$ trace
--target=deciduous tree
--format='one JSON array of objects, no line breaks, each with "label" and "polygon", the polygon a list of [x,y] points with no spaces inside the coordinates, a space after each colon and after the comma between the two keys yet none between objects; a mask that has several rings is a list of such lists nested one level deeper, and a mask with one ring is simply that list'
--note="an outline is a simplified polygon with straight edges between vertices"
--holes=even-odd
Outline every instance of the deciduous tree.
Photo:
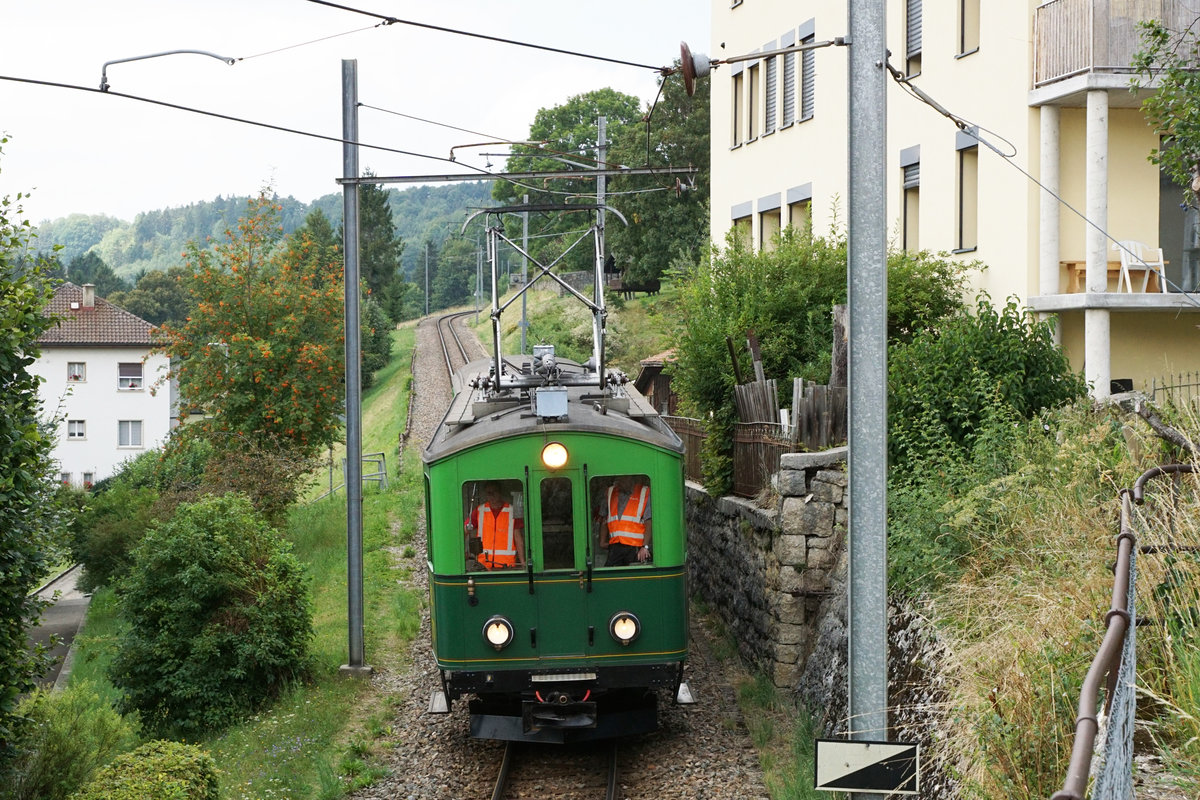
[{"label": "deciduous tree", "polygon": [[264,195],[248,203],[247,215],[221,245],[206,251],[193,242],[185,256],[192,275],[186,282],[195,306],[184,324],[162,326],[160,349],[170,356],[183,398],[212,416],[203,422],[206,429],[238,434],[260,444],[283,441],[301,453],[314,453],[332,442],[340,425],[337,416],[343,405],[343,303],[341,263],[308,257],[314,243],[308,237],[281,238],[276,208]]},{"label": "deciduous tree", "polygon": [[1132,82],[1134,89],[1143,82],[1156,81],[1159,88],[1142,103],[1142,109],[1150,123],[1161,137],[1161,146],[1149,154],[1150,161],[1161,166],[1179,186],[1186,187],[1185,194],[1193,204],[1200,189],[1200,75],[1195,68],[1200,56],[1200,34],[1194,24],[1181,31],[1169,29],[1159,20],[1140,21],[1141,48],[1134,56],[1133,66],[1137,74]]},{"label": "deciduous tree", "polygon": [[[510,171],[553,170],[578,170],[581,163],[585,168],[598,165],[598,116],[606,116],[606,138],[611,149],[629,147],[628,140],[640,138],[641,102],[636,97],[605,88],[570,97],[563,105],[538,110],[530,129],[529,140],[546,143],[540,146],[514,145],[506,167]],[[493,197],[503,205],[515,204],[527,193],[532,204],[595,204],[596,184],[593,178],[563,178],[519,184],[498,180],[493,187]],[[594,222],[594,214],[555,212],[531,216],[530,253],[542,263],[548,264],[570,247]],[[566,270],[592,269],[594,265],[594,248],[584,241],[564,259]],[[510,239],[519,240],[521,222],[509,217],[504,223]]]},{"label": "deciduous tree", "polygon": [[695,167],[697,171],[693,176],[681,175],[629,176],[609,182],[610,203],[626,217],[627,226],[614,221],[606,226],[607,249],[627,281],[642,282],[659,278],[677,258],[694,265],[699,262],[709,245],[709,81],[699,81],[694,96],[688,96],[679,75],[664,78],[660,99],[647,111],[648,123],[640,126],[640,136],[624,136],[613,150],[611,161],[628,166]]}]

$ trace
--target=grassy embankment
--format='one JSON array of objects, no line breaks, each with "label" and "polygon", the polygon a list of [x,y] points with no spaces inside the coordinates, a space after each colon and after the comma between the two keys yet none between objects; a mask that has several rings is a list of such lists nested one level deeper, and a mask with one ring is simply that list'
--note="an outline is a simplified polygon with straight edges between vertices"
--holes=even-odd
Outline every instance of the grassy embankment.
[{"label": "grassy embankment", "polygon": [[[347,661],[346,541],[345,494],[341,491],[329,498],[300,505],[291,513],[285,532],[312,577],[315,639],[312,644],[312,679],[289,690],[266,711],[199,743],[213,754],[221,770],[222,799],[239,800],[282,798],[324,800],[341,796],[348,787],[370,780],[379,763],[372,755],[372,741],[385,733],[389,717],[389,698],[373,692],[365,682],[340,676],[338,668]],[[388,454],[389,489],[367,488],[364,493],[364,582],[367,661],[373,665],[399,667],[408,642],[417,632],[422,598],[406,587],[405,576],[419,567],[406,543],[411,541],[422,498],[415,454],[406,454],[407,470],[396,462],[396,445],[407,411],[414,329],[410,324],[396,332],[393,360],[363,398],[364,451]],[[112,591],[103,589],[94,596],[86,625],[77,642],[72,682],[91,681],[110,699],[117,695],[104,675],[120,630]],[[325,476],[320,476],[311,496],[320,494]]]}]

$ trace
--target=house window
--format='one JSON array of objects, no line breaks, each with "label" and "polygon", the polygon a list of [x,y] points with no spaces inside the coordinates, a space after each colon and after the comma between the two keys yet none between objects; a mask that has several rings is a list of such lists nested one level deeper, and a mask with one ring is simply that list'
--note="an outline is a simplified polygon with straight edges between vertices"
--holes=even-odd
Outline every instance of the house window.
[{"label": "house window", "polygon": [[980,26],[980,0],[960,0],[959,31],[959,56],[971,54],[979,49]]},{"label": "house window", "polygon": [[772,251],[776,249],[781,229],[781,213],[779,207],[772,210],[765,211],[760,214],[760,239],[759,246],[762,251]]},{"label": "house window", "polygon": [[742,112],[744,81],[744,73],[740,71],[732,75],[731,98],[732,105],[731,110],[731,146],[736,147],[742,144]]},{"label": "house window", "polygon": [[67,380],[70,382],[81,382],[86,381],[86,362],[68,362],[67,367]]},{"label": "house window", "polygon": [[[811,119],[814,113],[815,93],[815,50],[809,50],[801,51],[800,59],[801,63],[801,82],[800,117],[801,121]],[[812,45],[815,41],[815,35],[808,35],[801,40],[801,45]]]},{"label": "house window", "polygon": [[748,103],[747,116],[747,142],[753,142],[759,135],[760,95],[761,91],[760,82],[760,66],[756,64],[749,68],[747,82]]},{"label": "house window", "polygon": [[811,233],[811,199],[790,203],[788,206],[788,225],[797,231],[803,233]]},{"label": "house window", "polygon": [[752,249],[753,244],[752,225],[752,217],[747,216],[733,219],[733,229],[736,239],[748,250]]},{"label": "house window", "polygon": [[977,247],[978,239],[978,145],[968,147],[962,147],[958,152],[958,250],[972,250]]},{"label": "house window", "polygon": [[796,90],[796,53],[789,53],[781,56],[783,65],[782,112],[782,119],[781,126],[786,127],[791,125],[795,122],[796,104],[795,94]]},{"label": "house window", "polygon": [[776,56],[768,56],[765,61],[764,71],[765,69],[764,123],[763,127],[764,135],[773,133],[776,128],[777,104],[777,93],[778,89],[777,72],[778,68]]},{"label": "house window", "polygon": [[119,432],[119,438],[118,445],[121,447],[143,447],[142,434],[142,420],[122,420],[118,422]]},{"label": "house window", "polygon": [[920,167],[918,162],[903,167],[903,214],[902,225],[903,239],[902,248],[909,251],[915,251],[919,249],[919,177]]},{"label": "house window", "polygon": [[124,390],[138,390],[142,389],[143,374],[143,365],[139,362],[134,363],[118,363],[119,389]]},{"label": "house window", "polygon": [[906,0],[906,76],[914,76],[920,73],[921,69],[922,34],[922,0]]},{"label": "house window", "polygon": [[83,420],[68,420],[67,425],[67,438],[70,440],[79,440],[86,439],[86,422]]},{"label": "house window", "polygon": [[83,485],[85,489],[90,489],[94,484],[94,472],[84,472],[82,475],[83,481]]},{"label": "house window", "polygon": [[60,472],[60,482],[62,486],[68,487],[72,485],[72,476],[70,472]]}]

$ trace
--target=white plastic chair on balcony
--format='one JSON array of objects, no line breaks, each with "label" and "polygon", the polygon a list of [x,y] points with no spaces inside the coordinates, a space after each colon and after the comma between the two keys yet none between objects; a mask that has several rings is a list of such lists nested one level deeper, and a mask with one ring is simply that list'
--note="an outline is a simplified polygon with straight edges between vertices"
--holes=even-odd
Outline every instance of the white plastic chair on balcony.
[{"label": "white plastic chair on balcony", "polygon": [[1144,276],[1141,292],[1145,293],[1152,273],[1157,276],[1157,287],[1160,292],[1165,291],[1165,284],[1163,252],[1161,248],[1152,248],[1139,241],[1131,240],[1123,240],[1113,245],[1113,249],[1119,251],[1121,266],[1117,291],[1133,292],[1130,271],[1142,271]]}]

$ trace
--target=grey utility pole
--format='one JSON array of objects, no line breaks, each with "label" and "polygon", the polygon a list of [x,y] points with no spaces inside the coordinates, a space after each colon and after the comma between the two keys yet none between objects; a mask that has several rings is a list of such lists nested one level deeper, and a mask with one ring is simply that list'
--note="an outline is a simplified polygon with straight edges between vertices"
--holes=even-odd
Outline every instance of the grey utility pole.
[{"label": "grey utility pole", "polygon": [[[886,233],[886,12],[879,0],[850,0],[848,10],[849,27],[848,254],[849,317],[849,491],[850,495],[849,568],[849,727],[854,740],[886,740],[888,733],[887,710],[886,530],[887,396],[886,314],[887,300]],[[865,800],[872,795],[856,792],[851,796]]]},{"label": "grey utility pole", "polygon": [[[528,226],[529,214],[527,210],[522,212],[522,289],[528,285],[528,258],[523,254],[528,253]],[[522,291],[521,300],[522,304],[521,333],[521,355],[527,354],[527,300],[526,293]],[[529,194],[524,194],[523,199],[523,205],[529,206]]]},{"label": "grey utility pole", "polygon": [[[352,674],[368,674],[372,670],[365,663],[363,585],[362,462],[360,336],[359,197],[357,183],[343,186],[344,206],[344,250],[346,425],[346,469],[347,513],[349,660],[340,670]],[[342,60],[343,116],[343,173],[346,178],[358,177],[358,121],[357,60]]]}]

